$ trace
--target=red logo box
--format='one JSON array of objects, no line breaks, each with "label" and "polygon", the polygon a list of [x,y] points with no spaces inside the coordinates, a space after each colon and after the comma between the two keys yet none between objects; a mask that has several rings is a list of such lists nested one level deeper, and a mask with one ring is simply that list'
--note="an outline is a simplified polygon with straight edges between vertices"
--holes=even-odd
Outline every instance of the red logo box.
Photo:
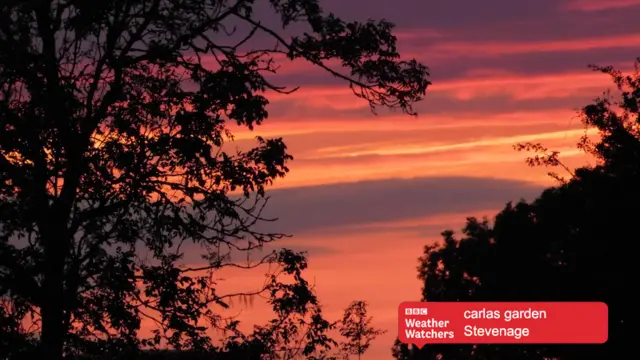
[{"label": "red logo box", "polygon": [[601,344],[606,342],[608,337],[608,306],[601,302],[519,302],[515,303],[499,302],[405,302],[399,305],[398,337],[400,341],[421,347],[427,344],[488,344]]}]

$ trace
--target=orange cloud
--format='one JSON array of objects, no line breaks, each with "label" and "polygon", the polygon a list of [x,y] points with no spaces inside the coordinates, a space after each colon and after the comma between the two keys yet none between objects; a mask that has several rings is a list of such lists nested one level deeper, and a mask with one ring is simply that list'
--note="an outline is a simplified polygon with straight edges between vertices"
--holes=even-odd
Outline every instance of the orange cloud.
[{"label": "orange cloud", "polygon": [[422,143],[389,145],[380,147],[376,144],[372,147],[355,151],[347,151],[343,148],[326,148],[318,149],[318,153],[327,154],[318,156],[334,156],[337,154],[342,157],[351,157],[369,155],[414,155],[434,153],[441,153],[454,150],[469,149],[481,147],[507,145],[512,145],[517,143],[530,142],[541,140],[550,140],[572,138],[578,138],[584,134],[584,129],[571,130],[545,133],[530,134],[498,138],[477,140],[459,143],[440,144],[428,145]]},{"label": "orange cloud", "polygon": [[[409,226],[435,226],[433,225],[443,226],[443,224],[456,224],[460,222],[461,217],[459,213],[445,213],[443,214],[439,214],[435,216],[409,218],[398,220],[374,222],[349,226],[348,228],[355,229],[365,232],[375,231],[378,232],[382,229],[384,231],[393,231],[394,234],[398,229],[402,229]],[[486,209],[488,210],[477,211],[475,212],[482,214],[490,214],[496,209]]]},{"label": "orange cloud", "polygon": [[317,116],[312,112],[295,117],[283,117],[271,119],[254,132],[239,128],[236,134],[236,139],[251,139],[259,134],[265,136],[288,136],[318,133],[360,133],[364,131],[412,131],[442,129],[458,129],[470,127],[488,127],[505,125],[514,126],[528,126],[532,125],[563,122],[568,123],[577,115],[573,109],[561,108],[563,109],[543,109],[536,111],[519,111],[503,113],[499,112],[494,114],[462,113],[442,114],[435,115],[429,114],[416,117],[408,117],[404,115],[394,113],[383,116],[376,116],[368,114],[341,119],[328,118]]},{"label": "orange cloud", "polygon": [[[382,157],[362,159],[360,163],[342,163],[338,160],[331,164],[323,164],[319,166],[298,164],[295,171],[291,172],[286,179],[275,184],[279,188],[338,183],[397,178],[407,179],[417,177],[458,176],[467,176],[522,180],[548,185],[552,183],[543,170],[538,168],[529,168],[523,163],[527,155],[513,151],[509,145],[502,148],[483,149],[483,152],[471,152],[455,155],[443,154],[440,159],[417,157]],[[561,151],[564,161],[569,160],[569,166],[583,166],[590,158],[572,147],[558,147],[548,142],[542,142],[555,150]]]},{"label": "orange cloud", "polygon": [[[592,96],[601,94],[604,89],[611,87],[611,79],[599,73],[584,71],[583,72],[534,75],[504,73],[499,76],[485,76],[439,81],[435,81],[428,91],[429,96],[441,94],[459,100],[464,101],[495,96],[506,96],[516,101],[549,99],[556,98],[565,98],[573,96]],[[343,110],[368,109],[368,103],[364,100],[355,98],[351,90],[346,86],[307,86],[289,95],[279,94],[268,95],[269,100],[275,104],[286,102],[288,107],[293,107],[306,117],[310,114],[304,109],[326,109]]]},{"label": "orange cloud", "polygon": [[291,166],[292,170],[286,178],[277,182],[275,187],[292,187],[379,179],[442,176],[464,176],[491,177],[526,180],[549,185],[549,180],[543,169],[531,169],[523,161],[529,154],[514,151],[512,146],[519,142],[540,142],[554,150],[560,150],[573,167],[582,165],[590,158],[576,149],[575,145],[584,131],[573,110],[549,110],[545,111],[479,115],[428,116],[417,118],[396,116],[347,119],[341,121],[312,118],[302,122],[296,122],[292,119],[273,120],[255,132],[238,132],[238,147],[249,146],[254,135],[271,136],[283,136],[295,158]]}]

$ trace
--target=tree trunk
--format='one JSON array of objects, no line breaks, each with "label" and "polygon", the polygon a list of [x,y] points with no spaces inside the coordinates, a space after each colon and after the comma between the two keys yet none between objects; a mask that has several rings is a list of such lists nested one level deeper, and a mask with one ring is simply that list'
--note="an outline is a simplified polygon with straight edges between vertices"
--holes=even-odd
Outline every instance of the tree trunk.
[{"label": "tree trunk", "polygon": [[43,295],[41,313],[42,326],[41,337],[41,352],[42,359],[60,360],[63,359],[63,350],[65,333],[64,298],[64,272],[66,243],[63,231],[55,231],[59,228],[59,224],[49,227],[52,231],[47,234],[41,234],[46,238],[44,251],[45,255],[45,268],[43,290]]}]

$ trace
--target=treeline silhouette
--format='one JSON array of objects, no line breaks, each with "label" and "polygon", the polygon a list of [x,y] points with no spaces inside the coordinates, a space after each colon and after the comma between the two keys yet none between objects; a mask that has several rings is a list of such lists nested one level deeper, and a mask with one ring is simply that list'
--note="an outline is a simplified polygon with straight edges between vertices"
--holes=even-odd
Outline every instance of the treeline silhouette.
[{"label": "treeline silhouette", "polygon": [[395,359],[482,360],[568,360],[613,359],[619,354],[630,353],[629,320],[632,313],[630,292],[634,282],[630,276],[636,263],[633,247],[636,240],[637,221],[640,214],[640,75],[637,70],[640,63],[637,59],[635,73],[626,75],[610,67],[593,67],[611,77],[618,91],[613,93],[608,92],[580,110],[580,118],[585,127],[585,135],[577,145],[597,161],[597,165],[571,169],[561,162],[558,152],[550,151],[540,144],[517,144],[515,149],[536,151],[535,155],[526,160],[530,165],[553,167],[562,171],[548,173],[560,183],[546,190],[532,202],[510,203],[490,221],[486,219],[469,218],[459,236],[452,231],[443,231],[441,243],[426,246],[418,267],[419,277],[423,282],[422,301],[603,301],[609,306],[609,339],[604,345],[431,345],[421,349],[396,342],[392,350]]}]

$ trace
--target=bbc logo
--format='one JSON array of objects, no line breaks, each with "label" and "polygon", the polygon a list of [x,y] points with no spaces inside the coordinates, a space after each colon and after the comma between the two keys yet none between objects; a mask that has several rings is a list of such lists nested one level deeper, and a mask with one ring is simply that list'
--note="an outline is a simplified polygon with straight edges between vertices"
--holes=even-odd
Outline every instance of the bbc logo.
[{"label": "bbc logo", "polygon": [[428,313],[428,309],[426,308],[406,308],[405,311],[405,315],[427,315]]}]

